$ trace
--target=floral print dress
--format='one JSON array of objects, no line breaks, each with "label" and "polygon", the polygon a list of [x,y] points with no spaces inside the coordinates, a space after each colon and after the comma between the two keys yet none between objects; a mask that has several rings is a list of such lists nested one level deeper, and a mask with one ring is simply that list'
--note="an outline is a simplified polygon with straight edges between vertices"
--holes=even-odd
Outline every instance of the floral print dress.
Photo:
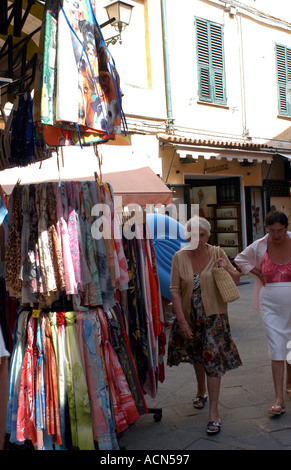
[{"label": "floral print dress", "polygon": [[231,336],[228,314],[221,314],[206,316],[202,301],[200,286],[200,275],[194,275],[194,281],[191,305],[190,322],[193,334],[193,339],[189,340],[184,338],[180,333],[178,323],[175,318],[171,329],[168,346],[168,358],[167,362],[169,366],[178,366],[181,362],[185,362],[193,364],[198,363],[203,364],[207,375],[214,377],[220,377],[224,375],[226,371],[240,367],[242,363],[236,346]]}]

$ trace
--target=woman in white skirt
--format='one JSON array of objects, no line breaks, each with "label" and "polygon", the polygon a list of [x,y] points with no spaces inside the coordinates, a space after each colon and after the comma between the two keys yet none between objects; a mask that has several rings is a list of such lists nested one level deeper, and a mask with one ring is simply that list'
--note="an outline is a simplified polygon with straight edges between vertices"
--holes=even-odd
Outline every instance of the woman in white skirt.
[{"label": "woman in white skirt", "polygon": [[256,276],[254,291],[253,307],[261,312],[269,346],[275,394],[275,401],[273,406],[268,410],[269,414],[279,415],[285,412],[284,387],[284,375],[286,362],[286,376],[285,389],[291,399],[291,362],[290,358],[291,344],[291,232],[288,232],[288,219],[285,213],[278,211],[272,211],[266,216],[265,225],[267,233],[264,237],[254,242],[235,258],[235,262],[244,274],[251,272]]}]

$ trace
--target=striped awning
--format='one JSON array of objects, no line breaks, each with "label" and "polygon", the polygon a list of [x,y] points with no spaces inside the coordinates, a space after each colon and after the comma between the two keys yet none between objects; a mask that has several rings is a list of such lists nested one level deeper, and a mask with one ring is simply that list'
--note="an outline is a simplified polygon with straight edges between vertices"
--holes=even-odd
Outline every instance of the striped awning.
[{"label": "striped awning", "polygon": [[157,134],[157,138],[159,142],[175,148],[181,159],[185,158],[189,156],[196,160],[200,157],[202,157],[207,160],[213,157],[218,160],[224,158],[228,161],[235,160],[239,162],[247,161],[252,163],[253,161],[271,163],[273,159],[273,155],[277,152],[266,144],[260,144],[249,141],[244,141],[234,140],[230,141],[214,139],[206,139],[194,137],[188,137],[169,134]]}]

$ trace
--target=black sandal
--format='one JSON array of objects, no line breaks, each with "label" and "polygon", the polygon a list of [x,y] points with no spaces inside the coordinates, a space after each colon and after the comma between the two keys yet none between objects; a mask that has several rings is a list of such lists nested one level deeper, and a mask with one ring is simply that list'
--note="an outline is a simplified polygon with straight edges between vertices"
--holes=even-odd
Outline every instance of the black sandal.
[{"label": "black sandal", "polygon": [[207,432],[207,433],[212,434],[216,434],[220,432],[221,426],[221,422],[210,421],[209,423],[208,421]]},{"label": "black sandal", "polygon": [[194,408],[199,409],[203,409],[207,400],[207,396],[203,397],[198,396],[193,399],[193,404]]}]

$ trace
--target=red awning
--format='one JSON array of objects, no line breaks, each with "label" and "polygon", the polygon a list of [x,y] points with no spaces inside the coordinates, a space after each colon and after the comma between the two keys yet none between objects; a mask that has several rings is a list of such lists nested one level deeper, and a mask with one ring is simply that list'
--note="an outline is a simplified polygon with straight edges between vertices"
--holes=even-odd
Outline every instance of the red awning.
[{"label": "red awning", "polygon": [[150,167],[143,167],[143,168],[113,173],[107,173],[102,176],[103,181],[111,184],[113,188],[115,196],[122,196],[122,205],[126,206],[130,204],[137,204],[144,207],[148,204],[156,205],[160,204],[167,205],[172,203],[172,192],[152,170]]}]

